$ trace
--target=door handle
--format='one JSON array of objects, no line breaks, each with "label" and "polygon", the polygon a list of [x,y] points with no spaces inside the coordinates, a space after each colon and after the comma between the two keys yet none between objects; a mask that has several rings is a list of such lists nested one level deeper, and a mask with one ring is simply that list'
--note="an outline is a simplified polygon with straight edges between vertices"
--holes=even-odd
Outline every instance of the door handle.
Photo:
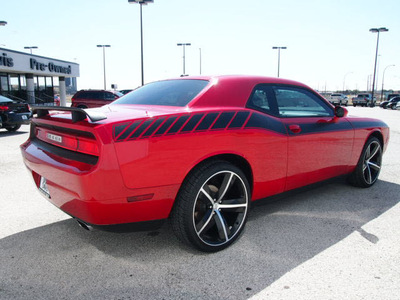
[{"label": "door handle", "polygon": [[301,132],[301,127],[299,125],[293,124],[291,125],[289,125],[289,130],[294,133],[297,134]]}]

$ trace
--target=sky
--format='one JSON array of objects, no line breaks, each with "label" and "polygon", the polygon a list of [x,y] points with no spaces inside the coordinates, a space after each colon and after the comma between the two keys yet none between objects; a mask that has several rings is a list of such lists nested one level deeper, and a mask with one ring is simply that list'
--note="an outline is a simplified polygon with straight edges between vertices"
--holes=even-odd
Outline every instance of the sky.
[{"label": "sky", "polygon": [[[277,76],[278,62],[278,53],[272,46],[286,46],[287,50],[281,50],[280,77],[302,82],[320,91],[350,89],[365,90],[373,75],[377,34],[369,32],[370,28],[386,27],[390,30],[380,34],[377,76],[377,87],[381,90],[383,72],[386,68],[384,84],[385,89],[400,90],[400,0],[371,1],[367,0],[282,0],[278,1],[258,0],[247,1],[239,0],[156,0],[143,8],[144,54],[144,78],[145,82],[177,77],[183,73],[182,47],[178,47],[176,43],[192,43],[186,49],[186,74],[200,75],[200,48],[201,52],[201,75],[241,74]],[[117,84],[119,89],[135,88],[141,84],[140,35],[140,9],[138,4],[129,4],[127,0],[6,0],[1,4],[0,19],[9,23],[0,29],[0,47],[24,52],[24,46],[38,46],[33,54],[80,63],[80,76],[78,80],[78,89],[103,88],[103,51],[95,45],[102,44],[112,45],[106,51],[107,88],[111,89],[111,84]]]}]

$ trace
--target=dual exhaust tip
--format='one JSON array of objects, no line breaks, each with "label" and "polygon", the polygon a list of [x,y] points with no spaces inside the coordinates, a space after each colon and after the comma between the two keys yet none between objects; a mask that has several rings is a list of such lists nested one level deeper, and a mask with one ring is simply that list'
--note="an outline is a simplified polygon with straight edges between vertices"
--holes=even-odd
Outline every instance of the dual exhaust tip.
[{"label": "dual exhaust tip", "polygon": [[93,229],[93,227],[87,224],[80,220],[78,220],[76,219],[77,222],[80,227],[88,231],[92,231]]}]

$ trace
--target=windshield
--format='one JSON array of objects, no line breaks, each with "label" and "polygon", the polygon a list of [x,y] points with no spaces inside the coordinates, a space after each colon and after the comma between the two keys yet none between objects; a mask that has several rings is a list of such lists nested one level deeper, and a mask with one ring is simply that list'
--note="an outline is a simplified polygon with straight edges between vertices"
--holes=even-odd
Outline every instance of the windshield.
[{"label": "windshield", "polygon": [[208,83],[206,80],[196,80],[188,79],[182,80],[176,79],[178,80],[169,80],[150,83],[127,94],[121,98],[113,102],[112,105],[119,104],[132,104],[149,105],[172,106],[185,106],[195,97],[201,92]]}]

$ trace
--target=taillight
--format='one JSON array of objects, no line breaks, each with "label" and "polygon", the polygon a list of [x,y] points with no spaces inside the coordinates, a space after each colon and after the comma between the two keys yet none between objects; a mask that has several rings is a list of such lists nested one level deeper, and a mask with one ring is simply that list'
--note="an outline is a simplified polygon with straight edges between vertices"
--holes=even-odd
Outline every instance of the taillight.
[{"label": "taillight", "polygon": [[83,137],[70,135],[52,131],[46,130],[40,128],[36,128],[36,136],[41,140],[54,145],[70,150],[91,155],[98,156],[99,154],[99,148],[97,143],[95,140]]},{"label": "taillight", "polygon": [[77,140],[78,144],[77,145],[77,150],[75,151],[81,152],[87,154],[99,156],[99,149],[97,144],[96,141],[84,138],[79,138],[78,136]]},{"label": "taillight", "polygon": [[10,108],[8,106],[0,106],[0,111],[6,111]]}]

